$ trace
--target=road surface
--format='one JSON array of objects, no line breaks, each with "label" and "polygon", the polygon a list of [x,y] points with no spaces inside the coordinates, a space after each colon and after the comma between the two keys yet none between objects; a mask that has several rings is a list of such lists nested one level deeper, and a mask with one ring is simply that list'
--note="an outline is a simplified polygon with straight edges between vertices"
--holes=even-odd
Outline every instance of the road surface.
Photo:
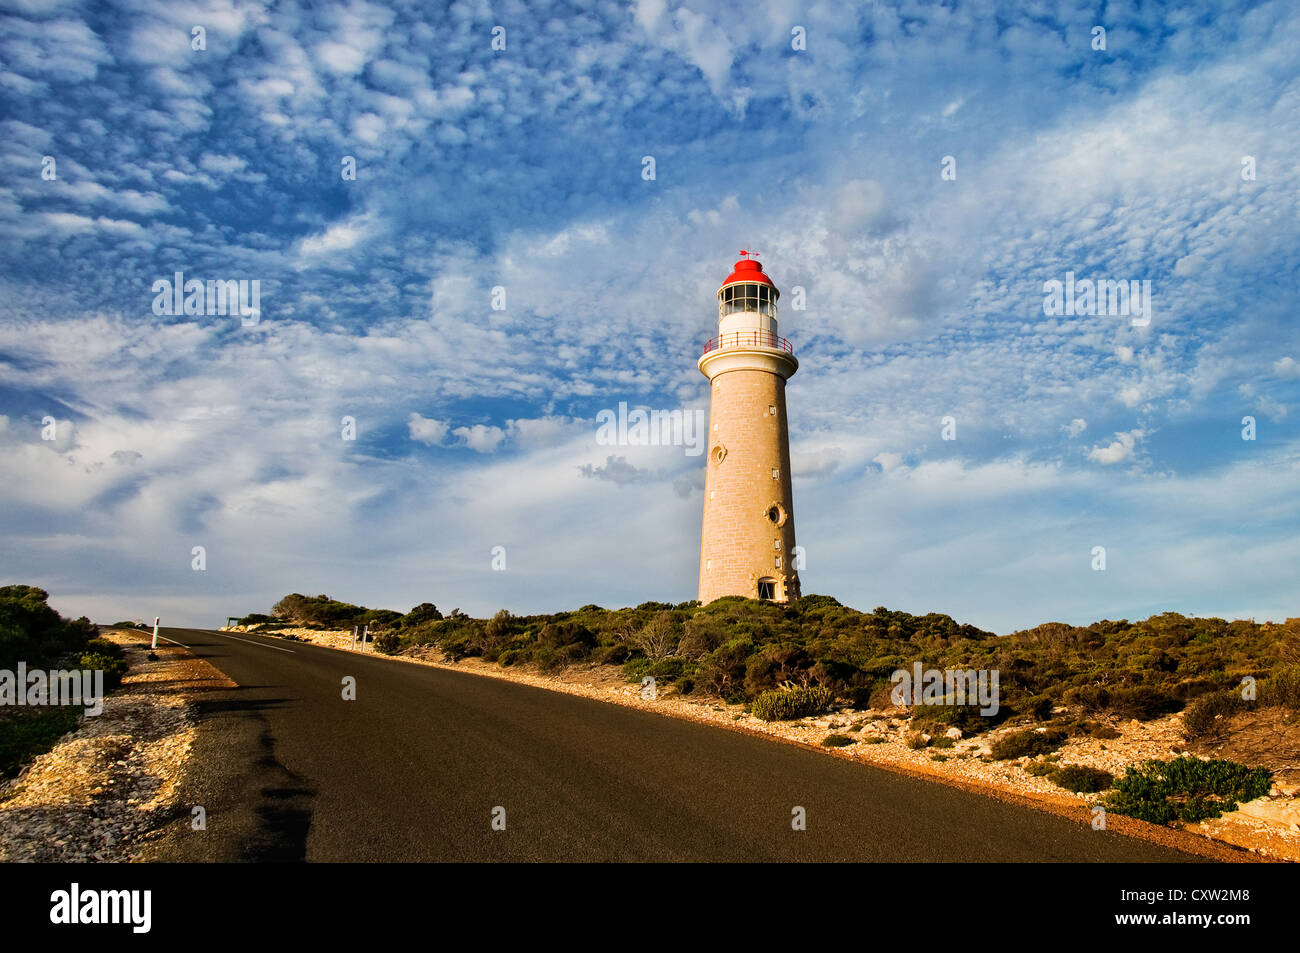
[{"label": "road surface", "polygon": [[[183,803],[206,808],[207,830],[190,831],[189,812],[172,826],[151,859],[187,861],[1065,861],[1186,861],[1200,858],[1054,816],[753,736],[515,683],[241,633],[169,628],[160,631],[226,673],[240,687],[207,694],[200,703],[200,728],[182,789]],[[792,830],[793,808],[806,811],[806,831]],[[355,678],[356,700],[343,700],[344,676]],[[491,829],[496,808],[504,808],[505,830]]]}]

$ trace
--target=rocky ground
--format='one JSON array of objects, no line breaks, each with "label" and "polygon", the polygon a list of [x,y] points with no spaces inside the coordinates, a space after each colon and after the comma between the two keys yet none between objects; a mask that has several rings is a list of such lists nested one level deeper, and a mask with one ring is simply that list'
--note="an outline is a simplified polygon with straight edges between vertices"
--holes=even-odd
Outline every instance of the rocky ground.
[{"label": "rocky ground", "polygon": [[[578,664],[552,675],[468,658],[453,664],[442,661],[442,652],[432,645],[400,657],[405,660],[533,685],[759,734],[811,747],[825,753],[960,786],[993,796],[1014,798],[1059,812],[1086,815],[1105,795],[1073,793],[1025,770],[1031,760],[994,761],[989,758],[991,744],[1004,733],[1022,729],[1008,726],[973,738],[952,738],[950,746],[913,748],[906,741],[912,732],[906,709],[874,710],[841,709],[831,714],[788,722],[765,722],[743,711],[743,706],[663,692],[656,699],[641,698],[640,685],[626,683],[618,666]],[[1271,793],[1217,819],[1186,828],[1215,842],[1241,847],[1262,859],[1300,861],[1300,772],[1292,761],[1290,768],[1278,771]],[[1057,752],[1060,764],[1090,766],[1121,776],[1128,766],[1150,758],[1170,758],[1187,753],[1226,758],[1230,755],[1187,748],[1180,713],[1148,722],[1110,721],[1117,738],[1073,738]],[[341,650],[356,650],[351,633],[292,628],[262,634],[277,635]],[[853,740],[843,747],[825,748],[820,743],[833,733]],[[1126,819],[1114,818],[1110,823],[1125,824]],[[1238,761],[1244,753],[1233,750]]]},{"label": "rocky ground", "polygon": [[102,714],[83,718],[78,729],[61,740],[53,750],[36,758],[19,776],[0,785],[0,861],[72,862],[132,860],[153,834],[183,808],[175,803],[178,781],[195,734],[193,702],[204,689],[233,686],[221,673],[180,648],[160,641],[156,662],[149,659],[149,635],[121,629],[102,635],[124,647],[131,668],[121,687],[106,697]]}]

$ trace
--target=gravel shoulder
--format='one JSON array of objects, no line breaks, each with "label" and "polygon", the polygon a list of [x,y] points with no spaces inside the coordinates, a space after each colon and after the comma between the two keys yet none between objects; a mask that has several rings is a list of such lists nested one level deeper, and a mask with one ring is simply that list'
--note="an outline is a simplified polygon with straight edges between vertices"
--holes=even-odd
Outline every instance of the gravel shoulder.
[{"label": "gravel shoulder", "polygon": [[[1093,823],[1093,808],[1104,795],[1073,793],[1023,770],[1028,760],[988,761],[989,745],[1008,728],[953,742],[952,747],[911,749],[904,740],[910,729],[906,710],[840,710],[830,714],[788,722],[765,722],[744,711],[743,706],[673,694],[643,699],[639,686],[626,682],[619,667],[578,663],[551,675],[516,667],[505,668],[474,658],[445,662],[436,646],[393,657],[403,661],[516,682],[759,735],[842,758],[965,789],[975,793],[1070,818],[1085,824]],[[1111,814],[1105,818],[1107,829],[1222,861],[1300,861],[1300,799],[1292,776],[1275,785],[1270,795],[1248,803],[1218,819],[1174,829]],[[1059,751],[1061,763],[1100,768],[1118,776],[1129,765],[1151,758],[1167,758],[1186,753],[1181,713],[1146,722],[1113,722],[1116,739],[1074,738]],[[357,651],[351,633],[292,628],[258,635],[284,637],[342,651]],[[844,747],[826,748],[820,743],[831,733],[854,739]]]},{"label": "gravel shoulder", "polygon": [[158,830],[181,810],[177,802],[179,782],[196,735],[195,701],[205,691],[236,687],[223,673],[179,647],[160,641],[156,661],[149,660],[148,634],[129,630],[109,630],[100,634],[123,647],[131,667],[120,688],[107,695],[101,715],[83,718],[77,730],[64,737],[51,751],[39,756],[17,777],[0,785],[0,862],[116,862],[136,860]]}]

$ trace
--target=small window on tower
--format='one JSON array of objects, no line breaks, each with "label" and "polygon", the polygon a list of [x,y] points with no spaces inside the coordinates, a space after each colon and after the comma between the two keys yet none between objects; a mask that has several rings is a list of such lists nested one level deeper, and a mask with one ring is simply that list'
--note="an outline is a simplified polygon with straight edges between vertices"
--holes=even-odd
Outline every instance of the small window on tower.
[{"label": "small window on tower", "polygon": [[775,405],[769,405],[768,412],[769,415],[775,417],[777,413],[777,409]]},{"label": "small window on tower", "polygon": [[714,463],[719,464],[724,460],[727,454],[726,448],[720,445],[718,445],[713,448],[711,456]]},{"label": "small window on tower", "polygon": [[775,558],[775,568],[780,569],[782,565],[782,557],[778,555]]},{"label": "small window on tower", "polygon": [[773,601],[775,598],[775,580],[766,578],[759,580],[757,586],[759,599],[765,601]]},{"label": "small window on tower", "polygon": [[771,476],[773,480],[779,480],[779,469],[773,468],[771,471]]}]

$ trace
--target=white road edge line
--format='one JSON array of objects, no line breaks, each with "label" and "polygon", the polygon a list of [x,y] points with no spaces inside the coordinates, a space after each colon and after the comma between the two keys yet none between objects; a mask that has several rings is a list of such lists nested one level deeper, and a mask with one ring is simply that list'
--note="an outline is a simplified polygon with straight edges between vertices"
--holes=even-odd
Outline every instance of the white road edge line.
[{"label": "white road edge line", "polygon": [[217,633],[218,637],[228,638],[256,646],[283,652],[287,652],[295,655],[294,651],[289,649],[257,642],[233,636],[226,633]]},{"label": "white road edge line", "polygon": [[[232,636],[225,633],[216,633],[222,637],[229,638],[256,646],[275,650],[295,654],[294,650],[289,649],[257,642]],[[161,635],[160,634],[159,638],[188,649],[191,647]]]}]

